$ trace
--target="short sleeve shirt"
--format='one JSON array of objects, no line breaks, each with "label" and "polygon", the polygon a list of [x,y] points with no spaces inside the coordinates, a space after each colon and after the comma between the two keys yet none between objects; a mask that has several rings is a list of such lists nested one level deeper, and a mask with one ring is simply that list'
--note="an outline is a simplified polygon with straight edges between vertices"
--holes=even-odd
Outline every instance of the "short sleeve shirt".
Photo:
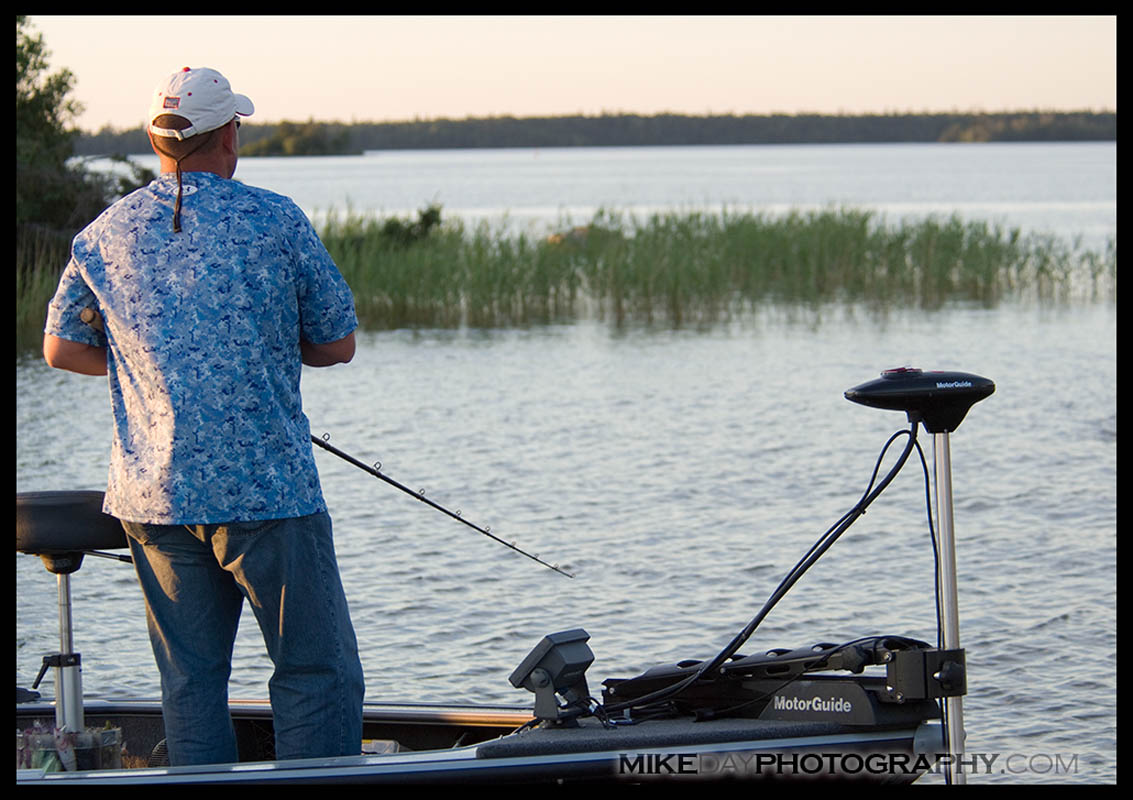
[{"label": "short sleeve shirt", "polygon": [[[114,204],[74,239],[70,259],[48,311],[46,334],[108,348],[109,385],[115,426],[104,511],[124,520],[162,524],[202,524],[301,516],[325,510],[300,393],[300,339],[319,344],[340,340],[357,327],[352,294],[305,215],[289,198],[208,173],[192,172],[183,174],[182,231],[173,233],[172,216],[177,193],[177,176],[166,174]],[[85,324],[79,315],[88,306],[103,316],[104,333]]]}]

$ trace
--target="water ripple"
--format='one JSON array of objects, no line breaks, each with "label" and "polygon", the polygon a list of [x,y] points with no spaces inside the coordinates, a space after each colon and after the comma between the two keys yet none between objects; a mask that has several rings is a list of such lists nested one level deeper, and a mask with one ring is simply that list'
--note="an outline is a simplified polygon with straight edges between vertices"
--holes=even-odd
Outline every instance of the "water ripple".
[{"label": "water ripple", "polygon": [[[1073,782],[1116,782],[1116,323],[1103,309],[1038,320],[1034,310],[1005,308],[909,317],[894,332],[863,325],[614,335],[598,324],[522,331],[363,334],[350,368],[304,373],[304,392],[314,429],[332,428],[336,444],[458,509],[468,518],[578,575],[569,581],[322,453],[318,461],[372,700],[527,702],[505,678],[545,633],[583,626],[591,635],[593,681],[716,653],[750,620],[793,564],[859,498],[883,440],[905,425],[904,415],[848,405],[841,392],[895,363],[970,370],[996,378],[998,391],[972,411],[952,440],[961,620],[970,673],[965,708],[970,752],[1078,753],[1082,769]],[[742,649],[749,652],[895,632],[935,642],[932,560],[920,466],[911,462],[893,485],[798,583]],[[109,424],[104,386],[28,363],[17,365],[17,491],[103,486]],[[84,652],[84,687],[96,696],[158,695],[141,602],[129,567],[90,558],[75,578],[77,647]],[[44,654],[57,649],[54,582],[36,559],[17,555],[17,682],[27,686]],[[270,665],[249,614],[237,637],[233,696],[266,696]],[[1052,382],[1036,393],[1018,365],[1055,353],[1066,371],[1091,358],[1090,392]],[[452,374],[492,376],[451,392]],[[1026,783],[1053,781],[1050,775],[1027,774]],[[931,471],[933,443],[923,439]]]}]

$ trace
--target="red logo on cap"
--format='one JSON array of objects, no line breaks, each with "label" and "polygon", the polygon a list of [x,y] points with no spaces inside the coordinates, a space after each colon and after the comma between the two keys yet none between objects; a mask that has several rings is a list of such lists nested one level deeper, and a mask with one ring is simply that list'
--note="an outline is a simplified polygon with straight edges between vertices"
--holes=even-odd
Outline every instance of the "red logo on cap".
[{"label": "red logo on cap", "polygon": [[170,109],[177,109],[179,106],[180,97],[165,97],[163,104],[163,108]]}]

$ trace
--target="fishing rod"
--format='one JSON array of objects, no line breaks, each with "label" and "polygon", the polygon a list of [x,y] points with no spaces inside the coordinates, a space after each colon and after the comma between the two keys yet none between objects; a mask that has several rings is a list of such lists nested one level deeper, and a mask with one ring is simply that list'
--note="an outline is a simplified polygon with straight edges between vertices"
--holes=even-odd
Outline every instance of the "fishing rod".
[{"label": "fishing rod", "polygon": [[[313,435],[310,436],[312,443],[326,450],[394,487],[461,522],[480,533],[549,568],[569,578],[575,577],[554,564],[550,564],[491,533],[488,529],[480,527],[463,518],[459,512],[453,512],[424,496],[423,492],[417,492],[381,473],[379,469],[362,462],[328,443],[329,434],[325,434],[321,439]],[[81,321],[99,331],[103,330],[102,317],[92,308],[84,308],[80,313]]]},{"label": "fishing rod", "polygon": [[551,564],[503,539],[493,534],[487,529],[479,526],[463,518],[459,511],[454,512],[429,499],[421,492],[413,490],[381,472],[378,467],[368,465],[328,443],[329,434],[324,434],[322,438],[311,435],[312,443],[331,453],[422,502],[521,554],[569,578],[573,578],[573,575],[565,571],[555,564]]}]

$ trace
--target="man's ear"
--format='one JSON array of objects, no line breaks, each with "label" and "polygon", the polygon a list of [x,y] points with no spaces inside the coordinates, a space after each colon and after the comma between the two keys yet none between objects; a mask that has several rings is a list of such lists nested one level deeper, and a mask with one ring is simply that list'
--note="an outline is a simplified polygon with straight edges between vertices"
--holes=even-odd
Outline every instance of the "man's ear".
[{"label": "man's ear", "polygon": [[237,149],[238,138],[236,120],[234,119],[220,131],[221,137],[221,144],[226,151],[235,154]]}]

